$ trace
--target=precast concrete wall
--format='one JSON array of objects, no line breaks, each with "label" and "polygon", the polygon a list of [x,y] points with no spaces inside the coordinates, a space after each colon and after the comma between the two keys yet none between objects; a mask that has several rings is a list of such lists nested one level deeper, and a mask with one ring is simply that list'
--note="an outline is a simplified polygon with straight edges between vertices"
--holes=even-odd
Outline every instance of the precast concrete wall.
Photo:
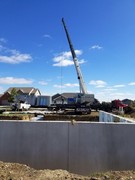
[{"label": "precast concrete wall", "polygon": [[135,123],[135,120],[133,120],[130,118],[128,118],[120,116],[110,113],[103,111],[99,111],[99,122],[118,122],[131,123]]},{"label": "precast concrete wall", "polygon": [[97,172],[112,170],[126,170],[135,169],[135,124],[129,123],[98,123],[80,122],[76,122],[73,126],[70,122],[62,121],[58,122],[54,121],[42,122],[11,121],[10,121],[0,121],[0,161],[24,163],[28,165],[37,169],[63,169],[67,170],[71,172],[85,175],[89,175],[90,173]]}]

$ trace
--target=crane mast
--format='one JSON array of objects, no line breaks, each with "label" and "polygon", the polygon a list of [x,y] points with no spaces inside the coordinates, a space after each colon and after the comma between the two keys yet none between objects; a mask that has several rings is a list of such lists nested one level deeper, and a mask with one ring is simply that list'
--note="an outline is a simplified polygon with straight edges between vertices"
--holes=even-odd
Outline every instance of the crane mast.
[{"label": "crane mast", "polygon": [[64,18],[62,18],[62,22],[64,27],[64,29],[66,33],[67,38],[69,45],[72,56],[76,70],[79,82],[80,88],[81,93],[85,94],[83,95],[88,94],[87,91],[86,87],[85,86],[85,85],[81,71],[78,60],[76,56],[76,54],[73,47],[69,34],[67,30],[66,23],[65,25]]}]

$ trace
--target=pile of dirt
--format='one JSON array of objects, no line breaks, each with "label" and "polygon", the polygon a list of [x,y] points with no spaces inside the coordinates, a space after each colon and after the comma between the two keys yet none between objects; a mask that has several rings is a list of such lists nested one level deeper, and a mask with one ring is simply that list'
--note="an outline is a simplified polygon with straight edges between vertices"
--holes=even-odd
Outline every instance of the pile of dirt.
[{"label": "pile of dirt", "polygon": [[47,170],[49,169],[43,170],[36,170],[28,166],[16,163],[8,163],[0,162],[0,180],[59,180],[68,179],[68,180],[72,179],[81,180],[90,179],[89,177],[85,177],[78,175],[67,172],[69,171],[63,170]]},{"label": "pile of dirt", "polygon": [[43,170],[36,170],[28,166],[16,163],[5,163],[0,161],[0,180],[63,180],[67,179],[68,180],[117,180],[124,180],[135,179],[135,171],[115,171],[111,172],[101,173],[94,174],[90,176],[83,176],[71,173],[65,170],[47,170],[49,169]]}]

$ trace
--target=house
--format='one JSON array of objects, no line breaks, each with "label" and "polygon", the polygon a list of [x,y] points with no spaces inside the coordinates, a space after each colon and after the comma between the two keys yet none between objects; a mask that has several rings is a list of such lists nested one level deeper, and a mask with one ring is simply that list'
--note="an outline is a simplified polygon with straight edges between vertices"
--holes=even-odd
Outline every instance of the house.
[{"label": "house", "polygon": [[16,101],[21,101],[26,102],[30,104],[32,105],[30,106],[35,106],[36,102],[38,96],[41,95],[40,91],[38,89],[31,87],[10,87],[0,98],[0,105],[10,105],[10,103],[8,101],[11,94],[11,91],[14,89],[16,89],[17,95],[15,98],[16,98]]},{"label": "house", "polygon": [[0,105],[9,105],[8,98],[9,100],[10,94],[9,92],[8,92],[6,92],[0,96]]},{"label": "house", "polygon": [[[82,97],[80,93],[63,93],[61,94],[56,94],[53,96],[52,97],[52,104],[71,104],[80,103],[80,102],[82,103],[87,102],[92,104],[94,101],[94,94],[86,94],[83,96]],[[80,100],[81,98],[81,102]]]},{"label": "house", "polygon": [[125,99],[121,101],[123,102],[123,103],[129,106],[135,106],[135,101],[129,99]]},{"label": "house", "polygon": [[63,93],[61,94],[56,94],[53,96],[52,97],[52,103],[55,104],[70,104],[75,102],[75,97],[76,97],[78,93]]}]

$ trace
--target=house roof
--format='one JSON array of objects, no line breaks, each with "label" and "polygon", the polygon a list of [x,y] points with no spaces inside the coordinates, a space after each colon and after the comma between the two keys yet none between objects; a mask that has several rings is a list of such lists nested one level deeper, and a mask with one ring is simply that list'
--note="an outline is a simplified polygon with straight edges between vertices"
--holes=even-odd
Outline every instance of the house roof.
[{"label": "house roof", "polygon": [[62,96],[58,93],[52,96],[52,100],[54,100],[58,98],[60,96]]},{"label": "house roof", "polygon": [[74,98],[76,95],[77,94],[79,93],[63,93],[61,94],[55,94],[52,98],[52,100],[55,100],[59,98],[60,97],[64,97],[66,99],[70,98]]},{"label": "house roof", "polygon": [[73,98],[79,93],[62,93],[61,95],[65,97],[66,98]]},{"label": "house roof", "polygon": [[14,88],[17,90],[15,91],[20,91],[27,94],[35,94],[37,90],[38,91],[39,91],[40,94],[40,91],[37,89],[33,87],[11,87],[5,92],[6,94],[6,92],[11,93],[12,89]]},{"label": "house roof", "polygon": [[134,100],[127,99],[122,100],[123,103],[129,105],[134,102],[132,101]]},{"label": "house roof", "polygon": [[33,88],[31,92],[29,93],[31,94],[35,94],[38,90],[40,94],[41,94],[39,90],[34,88]]}]

